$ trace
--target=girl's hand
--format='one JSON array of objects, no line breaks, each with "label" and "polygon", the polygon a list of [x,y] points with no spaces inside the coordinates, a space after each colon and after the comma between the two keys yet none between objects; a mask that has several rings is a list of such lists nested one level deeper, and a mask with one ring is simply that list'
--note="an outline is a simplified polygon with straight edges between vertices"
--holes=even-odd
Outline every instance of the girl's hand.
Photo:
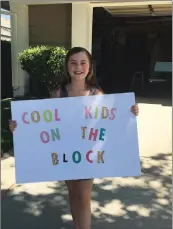
[{"label": "girl's hand", "polygon": [[136,116],[138,116],[139,113],[139,109],[138,104],[135,105],[131,107],[131,112]]},{"label": "girl's hand", "polygon": [[10,120],[9,123],[9,128],[11,132],[14,132],[17,126],[17,122],[14,120]]}]

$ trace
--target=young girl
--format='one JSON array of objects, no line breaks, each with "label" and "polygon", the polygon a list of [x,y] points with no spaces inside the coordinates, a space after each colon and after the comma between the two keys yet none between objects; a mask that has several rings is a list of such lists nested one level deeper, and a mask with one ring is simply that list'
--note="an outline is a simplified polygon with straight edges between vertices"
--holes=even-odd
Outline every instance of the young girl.
[{"label": "young girl", "polygon": [[[79,47],[73,47],[67,54],[65,62],[65,74],[60,85],[58,89],[49,94],[51,98],[69,97],[80,96],[86,96],[99,95],[103,94],[102,90],[97,86],[95,78],[93,74],[92,63],[92,58],[90,54],[86,49]],[[90,229],[91,221],[91,208],[90,204],[91,196],[91,192],[93,183],[93,179],[89,179],[85,180],[69,180],[65,182],[68,188],[69,194],[69,199],[71,211],[75,229]],[[131,111],[137,116],[139,112],[138,106],[137,104],[132,107]],[[14,131],[18,124],[14,121],[10,121],[10,130]]]}]

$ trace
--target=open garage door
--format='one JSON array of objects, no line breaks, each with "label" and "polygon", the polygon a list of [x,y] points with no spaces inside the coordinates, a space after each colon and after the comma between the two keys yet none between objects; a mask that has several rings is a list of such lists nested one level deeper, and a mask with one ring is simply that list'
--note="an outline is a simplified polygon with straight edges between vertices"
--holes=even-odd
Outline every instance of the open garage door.
[{"label": "open garage door", "polygon": [[118,17],[131,16],[171,16],[172,14],[172,5],[171,3],[163,4],[157,4],[159,3],[153,4],[143,5],[136,2],[136,5],[124,4],[124,6],[106,6],[104,7],[108,12],[114,16]]},{"label": "open garage door", "polygon": [[143,94],[148,94],[148,90],[153,84],[157,84],[158,94],[163,91],[169,92],[167,86],[171,85],[172,76],[172,70],[170,67],[172,64],[172,1],[150,1],[146,2],[111,2],[99,3],[95,4],[93,26],[93,54],[95,62],[97,66],[96,70],[99,83],[106,93],[134,91]]},{"label": "open garage door", "polygon": [[139,1],[122,0],[118,0],[120,1],[112,2],[93,2],[91,3],[93,7],[102,7],[108,12],[112,15],[116,17],[142,16],[171,16],[172,14],[172,1],[145,1],[137,0]]}]

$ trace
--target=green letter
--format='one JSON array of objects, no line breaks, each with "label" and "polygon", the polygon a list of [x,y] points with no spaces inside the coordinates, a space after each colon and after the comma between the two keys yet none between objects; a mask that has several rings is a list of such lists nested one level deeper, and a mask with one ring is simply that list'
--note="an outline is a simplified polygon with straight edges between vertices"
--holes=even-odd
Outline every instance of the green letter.
[{"label": "green letter", "polygon": [[[44,110],[43,117],[44,115],[44,120],[47,122],[51,122],[52,120],[52,112],[50,110],[46,110],[45,112]],[[47,119],[47,112],[49,116]]]},{"label": "green letter", "polygon": [[[76,151],[75,151],[72,156],[73,162],[76,163],[80,163],[81,159],[81,155],[80,152]],[[76,156],[75,158],[76,154],[78,154],[78,160],[76,160]]]},{"label": "green letter", "polygon": [[107,131],[103,128],[100,129],[100,134],[99,139],[100,141],[104,141],[104,138],[103,138],[105,134],[105,131]]},{"label": "green letter", "polygon": [[[52,140],[54,141],[57,140],[55,139],[60,140],[60,137],[59,130],[57,127],[56,130],[51,129]],[[55,131],[56,131],[56,132],[55,133]]]}]

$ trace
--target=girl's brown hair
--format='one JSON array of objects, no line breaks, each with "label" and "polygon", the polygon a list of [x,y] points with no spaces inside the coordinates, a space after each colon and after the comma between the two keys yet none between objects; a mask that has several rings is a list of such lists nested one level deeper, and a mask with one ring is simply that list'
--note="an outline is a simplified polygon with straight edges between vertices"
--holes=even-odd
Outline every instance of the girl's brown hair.
[{"label": "girl's brown hair", "polygon": [[68,66],[68,62],[71,56],[75,54],[80,52],[84,52],[87,56],[89,61],[89,71],[87,76],[86,77],[86,83],[88,87],[96,87],[101,90],[99,86],[98,86],[96,82],[96,78],[94,74],[93,73],[93,68],[92,57],[91,55],[85,48],[81,47],[72,47],[74,48],[70,49],[66,55],[65,62],[65,67],[64,74],[62,78],[61,85],[66,86],[64,85],[68,85],[71,81],[71,76],[69,74],[67,64]]}]

